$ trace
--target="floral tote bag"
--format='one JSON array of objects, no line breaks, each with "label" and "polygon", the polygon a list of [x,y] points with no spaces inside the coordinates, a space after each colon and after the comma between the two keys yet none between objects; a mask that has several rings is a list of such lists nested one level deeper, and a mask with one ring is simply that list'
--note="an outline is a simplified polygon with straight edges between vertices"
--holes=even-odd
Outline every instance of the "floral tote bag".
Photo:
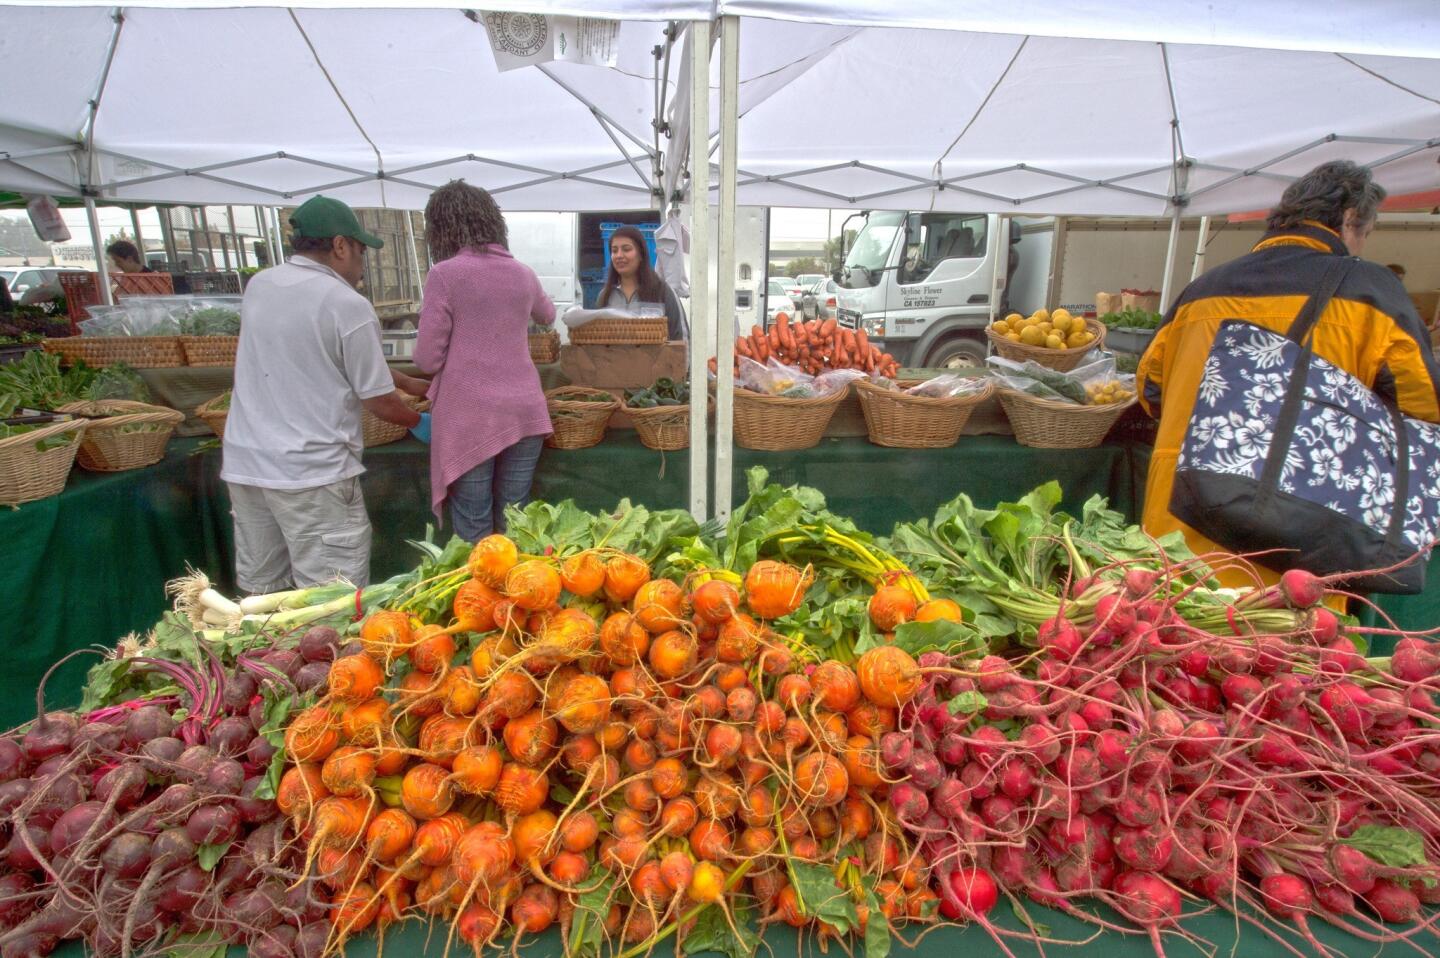
[{"label": "floral tote bag", "polygon": [[1221,545],[1238,552],[1267,552],[1256,560],[1272,569],[1302,568],[1320,575],[1359,572],[1344,581],[1350,590],[1411,594],[1423,590],[1425,561],[1402,562],[1429,549],[1440,533],[1440,426],[1406,417],[1355,377],[1313,353],[1310,331],[1354,260],[1341,258],[1283,336],[1244,320],[1222,321],[1209,353],[1177,466],[1170,507],[1172,514]]}]

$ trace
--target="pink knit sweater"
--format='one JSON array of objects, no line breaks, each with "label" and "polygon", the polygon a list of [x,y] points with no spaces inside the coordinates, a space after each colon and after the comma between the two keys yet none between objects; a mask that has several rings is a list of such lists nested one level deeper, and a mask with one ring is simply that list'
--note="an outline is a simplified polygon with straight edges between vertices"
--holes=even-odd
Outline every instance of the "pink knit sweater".
[{"label": "pink knit sweater", "polygon": [[414,363],[434,378],[428,394],[432,403],[431,482],[432,509],[439,516],[450,485],[466,472],[527,436],[551,434],[552,428],[538,373],[529,359],[527,329],[531,321],[549,325],[555,320],[555,307],[544,292],[536,274],[500,246],[491,244],[479,251],[468,248],[431,268],[425,285]]}]

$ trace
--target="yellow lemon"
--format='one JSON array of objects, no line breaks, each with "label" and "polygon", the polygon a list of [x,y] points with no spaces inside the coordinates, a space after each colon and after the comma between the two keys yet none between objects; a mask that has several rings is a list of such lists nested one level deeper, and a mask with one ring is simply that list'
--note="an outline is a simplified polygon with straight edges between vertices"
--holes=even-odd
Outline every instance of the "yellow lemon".
[{"label": "yellow lemon", "polygon": [[1058,312],[1052,316],[1051,322],[1055,331],[1068,335],[1072,328],[1074,323],[1073,318],[1067,315],[1063,315]]},{"label": "yellow lemon", "polygon": [[1036,325],[1029,325],[1022,330],[1020,336],[1022,342],[1028,345],[1041,345],[1044,341],[1044,335]]},{"label": "yellow lemon", "polygon": [[1015,342],[1020,342],[1022,338],[1020,333],[1012,331],[1006,334],[1005,339]]},{"label": "yellow lemon", "polygon": [[1077,348],[1086,345],[1083,333],[1072,333],[1067,339],[1067,346],[1070,348]]},{"label": "yellow lemon", "polygon": [[1049,320],[1051,315],[1047,309],[1041,308],[1031,315],[1037,322]]},{"label": "yellow lemon", "polygon": [[1052,332],[1046,338],[1045,343],[1046,347],[1053,349],[1059,349],[1064,348],[1065,342],[1061,336]]},{"label": "yellow lemon", "polygon": [[1060,317],[1071,318],[1071,314],[1065,308],[1061,307],[1054,310],[1051,314],[1052,319]]},{"label": "yellow lemon", "polygon": [[1009,326],[1007,322],[1003,320],[993,323],[992,330],[998,334],[1003,335],[1009,332]]},{"label": "yellow lemon", "polygon": [[1003,321],[1013,325],[1022,321],[1024,317],[1017,312],[1011,312],[1004,317]]}]

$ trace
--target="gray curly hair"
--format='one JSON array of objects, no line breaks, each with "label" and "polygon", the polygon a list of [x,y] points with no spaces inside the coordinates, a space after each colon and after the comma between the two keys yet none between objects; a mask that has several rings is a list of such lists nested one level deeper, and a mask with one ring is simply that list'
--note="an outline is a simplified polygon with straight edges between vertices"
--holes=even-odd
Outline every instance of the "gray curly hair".
[{"label": "gray curly hair", "polygon": [[472,186],[461,180],[453,180],[433,192],[425,207],[425,236],[433,262],[438,262],[451,258],[466,246],[478,249],[487,244],[496,244],[508,249],[508,231],[504,217],[492,196],[482,188]]},{"label": "gray curly hair", "polygon": [[1359,224],[1363,226],[1375,219],[1381,202],[1387,194],[1384,188],[1374,182],[1370,170],[1349,160],[1335,160],[1316,167],[1291,184],[1284,192],[1280,201],[1269,213],[1266,223],[1271,230],[1292,228],[1307,220],[1318,222],[1338,232],[1342,226],[1345,210],[1354,209]]}]

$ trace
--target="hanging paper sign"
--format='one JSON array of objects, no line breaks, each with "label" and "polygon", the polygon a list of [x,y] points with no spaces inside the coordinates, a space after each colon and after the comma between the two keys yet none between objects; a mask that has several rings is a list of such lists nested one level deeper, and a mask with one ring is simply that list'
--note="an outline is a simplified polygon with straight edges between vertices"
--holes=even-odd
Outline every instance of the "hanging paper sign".
[{"label": "hanging paper sign", "polygon": [[552,61],[555,57],[553,35],[549,17],[533,14],[489,12],[484,14],[484,23],[489,35],[497,67],[501,72]]},{"label": "hanging paper sign", "polygon": [[578,18],[554,17],[557,32],[555,42],[556,59],[586,65],[614,67],[616,63],[620,22],[595,18]]},{"label": "hanging paper sign", "polygon": [[556,17],[533,14],[491,12],[484,14],[483,21],[489,35],[497,67],[501,72],[555,61],[611,67],[616,63],[620,22],[595,18]]}]

